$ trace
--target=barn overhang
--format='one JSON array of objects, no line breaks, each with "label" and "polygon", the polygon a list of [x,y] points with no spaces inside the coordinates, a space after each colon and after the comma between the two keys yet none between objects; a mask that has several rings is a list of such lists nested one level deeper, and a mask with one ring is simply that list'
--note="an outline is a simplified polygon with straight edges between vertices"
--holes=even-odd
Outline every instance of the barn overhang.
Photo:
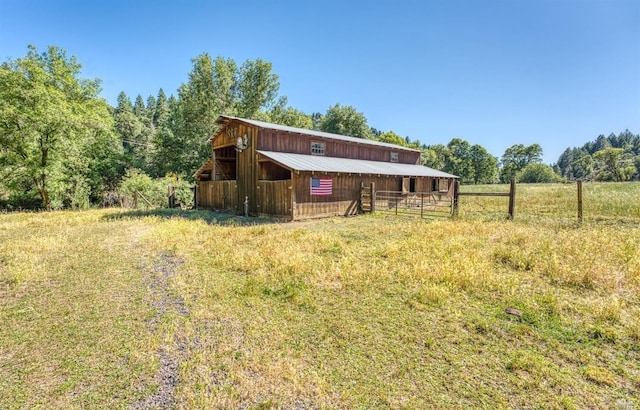
[{"label": "barn overhang", "polygon": [[458,178],[457,176],[433,169],[422,165],[395,163],[345,158],[331,157],[257,150],[261,159],[273,162],[284,168],[294,172],[318,172],[354,174],[380,175],[414,177],[449,178]]},{"label": "barn overhang", "polygon": [[213,166],[213,160],[210,159],[204,164],[195,172],[193,176],[195,180],[200,180],[203,175],[206,176],[210,178],[212,172]]}]

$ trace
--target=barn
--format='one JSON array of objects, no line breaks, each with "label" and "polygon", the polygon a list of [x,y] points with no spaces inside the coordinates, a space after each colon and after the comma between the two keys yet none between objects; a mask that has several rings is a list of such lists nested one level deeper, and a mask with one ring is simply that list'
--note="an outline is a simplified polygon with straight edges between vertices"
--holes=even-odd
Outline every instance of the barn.
[{"label": "barn", "polygon": [[371,208],[371,204],[364,204],[363,192],[375,190],[394,192],[406,198],[419,192],[452,196],[455,176],[420,165],[420,151],[392,144],[358,138],[222,115],[215,121],[221,127],[209,140],[211,147],[211,158],[196,171],[196,206],[200,209],[209,209],[256,216],[267,215],[292,220],[341,215],[354,215]]}]

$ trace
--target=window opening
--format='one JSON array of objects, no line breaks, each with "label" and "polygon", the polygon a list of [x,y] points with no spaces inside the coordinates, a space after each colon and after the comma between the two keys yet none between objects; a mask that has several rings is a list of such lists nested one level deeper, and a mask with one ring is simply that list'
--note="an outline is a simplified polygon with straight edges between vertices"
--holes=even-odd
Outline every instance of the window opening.
[{"label": "window opening", "polygon": [[324,155],[325,151],[325,144],[320,142],[311,142],[311,154],[314,155]]}]

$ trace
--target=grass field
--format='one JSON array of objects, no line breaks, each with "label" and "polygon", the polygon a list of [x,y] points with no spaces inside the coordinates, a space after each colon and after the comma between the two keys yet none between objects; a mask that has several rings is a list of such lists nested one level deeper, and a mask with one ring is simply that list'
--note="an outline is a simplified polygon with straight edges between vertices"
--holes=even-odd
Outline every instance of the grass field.
[{"label": "grass field", "polygon": [[[518,185],[515,221],[506,221],[507,198],[463,197],[459,219],[420,220],[379,214],[296,223],[278,223],[262,219],[229,217],[202,211],[127,212],[122,210],[1,214],[0,224],[0,409],[45,408],[242,408],[246,409],[389,408],[591,408],[640,409],[640,183],[585,185],[585,223],[576,224],[575,185]],[[505,186],[466,187],[462,190],[509,190]]]}]

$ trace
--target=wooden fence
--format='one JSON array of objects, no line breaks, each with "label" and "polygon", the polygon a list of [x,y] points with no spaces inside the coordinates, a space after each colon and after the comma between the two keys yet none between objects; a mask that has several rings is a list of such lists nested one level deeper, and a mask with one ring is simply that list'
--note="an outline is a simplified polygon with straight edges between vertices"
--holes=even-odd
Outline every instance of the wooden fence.
[{"label": "wooden fence", "polygon": [[459,187],[459,181],[456,180],[454,188],[453,203],[453,215],[457,215],[459,206],[459,196],[481,196],[504,197],[508,197],[509,199],[508,211],[509,219],[514,220],[515,207],[516,187],[515,180],[512,179],[510,183],[510,188],[509,192],[460,192]]},{"label": "wooden fence", "polygon": [[232,212],[236,212],[238,204],[236,180],[221,180],[219,181],[199,181],[197,189],[197,208],[213,209]]}]

